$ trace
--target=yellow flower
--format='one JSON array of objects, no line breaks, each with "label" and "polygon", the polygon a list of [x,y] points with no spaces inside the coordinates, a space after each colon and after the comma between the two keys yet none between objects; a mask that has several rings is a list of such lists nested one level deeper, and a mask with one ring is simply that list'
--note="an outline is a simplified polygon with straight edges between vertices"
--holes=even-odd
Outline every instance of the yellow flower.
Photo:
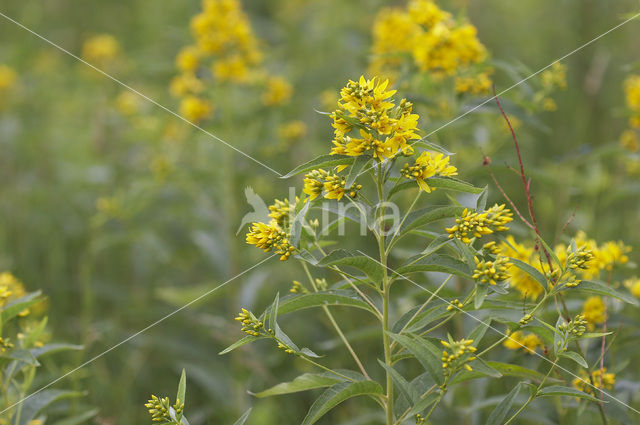
[{"label": "yellow flower", "polygon": [[623,148],[635,153],[640,150],[640,141],[637,132],[633,130],[625,130],[620,137],[620,144]]},{"label": "yellow flower", "polygon": [[266,89],[262,96],[262,101],[265,105],[270,106],[281,105],[285,103],[290,99],[293,92],[293,87],[282,77],[277,76],[268,78]]},{"label": "yellow flower", "polygon": [[591,381],[588,374],[582,369],[580,373],[582,378],[575,378],[572,383],[575,388],[579,390],[590,394],[594,394],[593,386],[600,389],[612,389],[615,383],[615,374],[606,372],[606,368],[594,370],[591,374]]},{"label": "yellow flower", "polygon": [[[1,304],[11,301],[19,299],[27,295],[27,293],[22,282],[9,272],[5,271],[5,272],[0,273],[0,298]],[[17,315],[20,317],[25,317],[30,313],[30,309],[24,309]]]},{"label": "yellow flower", "polygon": [[601,297],[597,296],[591,296],[584,302],[583,306],[583,310],[582,314],[588,322],[590,329],[593,329],[594,325],[604,322],[607,316],[606,313],[606,307]]},{"label": "yellow flower", "polygon": [[295,249],[289,242],[288,235],[279,227],[275,221],[273,221],[269,224],[261,223],[253,223],[249,232],[246,236],[246,242],[268,252],[274,249],[277,254],[281,255],[280,259],[283,261],[288,259]]},{"label": "yellow flower", "polygon": [[[517,259],[526,263],[542,272],[540,264],[540,258],[533,248],[517,243],[511,235],[507,235],[506,242],[499,243],[498,248],[501,255]],[[542,286],[533,278],[527,273],[517,267],[510,268],[510,275],[509,279],[510,285],[526,297],[537,298],[543,291]]]},{"label": "yellow flower", "polygon": [[181,116],[194,123],[197,123],[211,116],[213,109],[213,107],[209,101],[193,96],[187,96],[181,100],[179,112]]},{"label": "yellow flower", "polygon": [[414,22],[428,27],[432,27],[438,23],[450,19],[451,15],[447,12],[443,11],[431,0],[413,0],[408,5],[408,9],[409,15]]},{"label": "yellow flower", "polygon": [[116,107],[118,111],[123,115],[133,115],[139,111],[140,103],[140,97],[136,94],[128,90],[124,90],[117,96],[116,101]]},{"label": "yellow flower", "polygon": [[7,90],[11,88],[16,84],[17,78],[17,73],[10,67],[4,64],[0,64],[0,91]]},{"label": "yellow flower", "polygon": [[454,342],[440,341],[441,343],[448,350],[443,350],[441,360],[445,375],[450,375],[462,368],[466,369],[468,371],[472,371],[471,365],[467,364],[477,358],[473,355],[477,349],[472,345],[474,341],[470,339],[462,339]]},{"label": "yellow flower", "polygon": [[640,298],[640,281],[637,277],[633,277],[624,281],[624,286],[627,287],[634,296]]},{"label": "yellow flower", "polygon": [[517,350],[522,349],[528,354],[533,354],[537,347],[544,347],[543,341],[535,334],[531,333],[525,335],[523,331],[517,331],[512,333],[508,334],[508,339],[505,340],[503,344],[506,348],[513,350]]},{"label": "yellow flower", "polygon": [[450,238],[456,238],[467,244],[471,242],[471,237],[481,238],[484,235],[492,234],[497,231],[504,231],[509,230],[505,225],[513,220],[512,214],[510,210],[506,208],[504,204],[499,205],[495,204],[494,206],[482,212],[472,211],[465,209],[460,217],[456,219],[456,224],[450,228],[446,228]]},{"label": "yellow flower", "polygon": [[250,71],[244,59],[238,55],[235,55],[214,61],[212,71],[215,78],[221,82],[227,81],[237,83],[246,83],[249,79]]},{"label": "yellow flower", "polygon": [[204,90],[204,86],[203,82],[199,79],[192,73],[184,73],[174,77],[171,81],[170,86],[170,90],[171,94],[175,97],[179,97],[184,96],[190,94],[199,94]]},{"label": "yellow flower", "polygon": [[425,151],[417,158],[414,165],[405,164],[400,174],[407,179],[415,179],[421,189],[428,193],[432,191],[425,179],[437,176],[453,176],[457,175],[457,168],[449,164],[450,157],[440,153],[432,155],[430,152]]},{"label": "yellow flower", "polygon": [[478,259],[478,257],[474,257],[475,265],[475,269],[472,276],[473,279],[481,283],[486,284],[496,285],[497,282],[505,280],[509,278],[508,272],[510,265],[508,258],[503,256],[497,256],[495,261],[487,261]]},{"label": "yellow flower", "polygon": [[549,111],[552,112],[557,110],[557,105],[553,98],[547,97],[545,97],[542,101],[542,106],[545,111]]},{"label": "yellow flower", "polygon": [[305,175],[304,180],[304,185],[303,192],[309,196],[311,201],[316,198],[321,195],[324,187],[324,182],[327,176],[328,176],[328,172],[322,169],[316,169],[318,170],[313,170]]},{"label": "yellow flower", "polygon": [[474,95],[478,95],[487,93],[491,90],[492,82],[487,72],[483,72],[475,76],[467,77],[457,77],[455,81],[455,89],[457,93],[470,93]]},{"label": "yellow flower", "polygon": [[[391,97],[397,92],[393,90],[387,91],[388,80],[381,82],[376,77],[368,80],[362,75],[358,82],[350,80],[341,91],[341,97],[338,103],[338,109],[330,115],[333,120],[334,134],[332,153],[353,156],[368,154],[379,160],[392,158],[399,154],[411,155],[414,151],[409,144],[410,140],[420,138],[416,133],[418,115],[412,113],[412,104],[403,99],[397,107]],[[351,133],[357,126],[360,138],[353,137]]]},{"label": "yellow flower", "polygon": [[196,46],[187,46],[182,48],[176,57],[176,65],[178,69],[182,72],[195,72],[199,66],[200,60],[200,53]]},{"label": "yellow flower", "polygon": [[551,67],[546,70],[542,72],[540,76],[543,87],[548,90],[555,88],[566,89],[567,85],[566,80],[566,74],[567,66],[559,62],[555,62]]},{"label": "yellow flower", "polygon": [[82,49],[82,57],[88,62],[95,65],[102,66],[108,65],[110,63],[116,58],[120,50],[119,42],[111,35],[107,34],[102,34],[90,38],[84,42]]},{"label": "yellow flower", "polygon": [[296,140],[302,139],[306,135],[307,129],[306,125],[304,122],[296,120],[297,121],[292,121],[282,124],[278,130],[279,137],[283,139],[291,141]]},{"label": "yellow flower", "polygon": [[332,174],[325,177],[324,185],[323,186],[325,193],[324,197],[328,199],[333,199],[340,200],[347,193],[351,198],[355,198],[357,195],[357,191],[361,189],[362,186],[354,183],[349,189],[345,187],[346,183],[346,179],[344,176],[340,176],[336,174]]}]

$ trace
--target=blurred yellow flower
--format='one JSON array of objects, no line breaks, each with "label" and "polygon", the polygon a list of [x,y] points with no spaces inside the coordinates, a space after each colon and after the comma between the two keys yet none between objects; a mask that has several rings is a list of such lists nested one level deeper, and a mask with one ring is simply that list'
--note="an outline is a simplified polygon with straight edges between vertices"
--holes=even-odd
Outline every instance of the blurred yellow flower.
[{"label": "blurred yellow flower", "polygon": [[299,120],[295,120],[282,124],[278,130],[279,137],[288,141],[292,141],[301,139],[305,136],[307,131],[307,127],[305,123]]},{"label": "blurred yellow flower", "polygon": [[[541,269],[539,256],[532,247],[528,247],[522,244],[516,242],[512,235],[508,235],[505,242],[501,242],[498,246],[499,251],[501,255],[514,258],[524,262],[544,273]],[[517,267],[511,267],[509,280],[511,286],[521,293],[524,297],[537,298],[543,291],[542,286],[532,277],[527,273]]]},{"label": "blurred yellow flower", "polygon": [[195,72],[199,65],[200,57],[200,53],[196,46],[187,46],[181,49],[176,58],[176,65],[178,69],[182,72]]},{"label": "blurred yellow flower", "polygon": [[537,347],[544,347],[543,341],[535,334],[531,333],[525,335],[522,331],[517,331],[512,333],[508,334],[508,339],[505,340],[503,344],[507,349],[516,350],[523,349],[525,353],[529,354],[533,354]]},{"label": "blurred yellow flower", "polygon": [[204,91],[204,86],[203,82],[199,79],[192,73],[182,73],[171,80],[170,86],[170,90],[171,94],[175,97],[180,97],[191,94],[199,94]]},{"label": "blurred yellow flower", "polygon": [[600,389],[612,389],[615,382],[615,373],[607,373],[607,368],[601,369],[597,369],[591,373],[591,377],[583,370],[580,371],[581,377],[574,379],[572,383],[575,388],[579,390],[590,394],[594,394],[593,386]]},{"label": "blurred yellow flower", "polygon": [[136,94],[128,90],[124,90],[117,96],[116,101],[116,107],[118,111],[123,115],[132,115],[138,112],[141,104],[141,98]]},{"label": "blurred yellow flower", "polygon": [[636,277],[634,277],[624,281],[624,286],[627,287],[634,296],[640,298],[640,279]]},{"label": "blurred yellow flower", "polygon": [[193,96],[186,96],[181,101],[179,111],[181,116],[194,123],[198,123],[204,119],[209,118],[213,111],[213,106],[209,101]]},{"label": "blurred yellow flower", "polygon": [[467,77],[457,77],[455,80],[455,89],[457,93],[470,93],[476,95],[488,93],[491,89],[492,85],[492,82],[489,76],[488,72],[482,72],[475,76]]},{"label": "blurred yellow flower", "polygon": [[[19,299],[25,296],[27,293],[22,282],[9,272],[5,270],[5,272],[0,273],[0,304],[3,305],[8,302]],[[21,311],[18,315],[20,318],[29,315],[30,311],[28,308]]]},{"label": "blurred yellow flower", "polygon": [[17,73],[10,67],[6,65],[0,63],[0,91],[8,90],[16,85],[17,79]]},{"label": "blurred yellow flower", "polygon": [[103,66],[107,65],[115,59],[120,51],[120,47],[118,42],[112,35],[106,34],[94,36],[85,41],[82,48],[82,57],[88,62],[94,65]]},{"label": "blurred yellow flower", "polygon": [[601,297],[597,296],[591,296],[584,302],[582,315],[583,315],[588,323],[590,329],[593,329],[594,325],[604,322],[606,318],[606,307]]},{"label": "blurred yellow flower", "polygon": [[262,96],[262,101],[265,105],[270,106],[281,105],[285,103],[290,99],[293,92],[292,86],[282,77],[278,76],[268,78],[267,82],[266,89]]},{"label": "blurred yellow flower", "polygon": [[620,145],[625,149],[635,153],[640,150],[640,141],[638,135],[636,131],[631,129],[623,132],[620,138]]},{"label": "blurred yellow flower", "polygon": [[567,85],[566,80],[566,76],[567,66],[559,62],[554,62],[551,67],[546,70],[542,72],[540,76],[542,84],[545,89],[554,89],[552,88],[566,89]]}]

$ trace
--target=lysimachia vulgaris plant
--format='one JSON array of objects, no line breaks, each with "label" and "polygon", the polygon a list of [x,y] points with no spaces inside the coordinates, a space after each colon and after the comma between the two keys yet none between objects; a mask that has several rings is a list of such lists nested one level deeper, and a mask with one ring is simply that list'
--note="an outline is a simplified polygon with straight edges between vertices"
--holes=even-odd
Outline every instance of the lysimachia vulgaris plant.
[{"label": "lysimachia vulgaris plant", "polygon": [[[343,401],[356,396],[369,397],[380,407],[379,424],[427,423],[474,379],[509,384],[509,393],[483,405],[482,418],[489,425],[514,423],[532,402],[543,403],[563,417],[597,411],[605,421],[605,404],[610,401],[614,372],[603,366],[608,362],[606,351],[590,351],[612,332],[595,327],[606,321],[606,310],[594,321],[596,307],[580,307],[585,294],[615,302],[637,303],[624,289],[615,289],[613,280],[600,281],[628,261],[626,246],[614,242],[599,246],[581,234],[569,242],[550,249],[535,227],[531,229],[531,245],[519,244],[509,232],[516,216],[516,205],[487,204],[487,190],[461,180],[451,153],[420,136],[417,117],[410,101],[396,99],[386,80],[361,78],[343,87],[337,109],[329,115],[335,133],[330,152],[303,164],[284,177],[303,175],[304,187],[288,200],[273,203],[269,223],[252,223],[245,241],[285,261],[298,261],[303,279],[295,280],[289,295],[276,298],[262,314],[243,309],[236,318],[246,335],[221,353],[226,353],[252,341],[269,340],[286,356],[293,356],[316,370],[255,394],[262,397],[326,388],[300,420],[303,425],[313,424]],[[282,316],[297,313],[319,307],[351,358],[351,364],[333,365],[330,358],[295,343],[282,327]],[[334,312],[351,307],[371,314],[368,324],[377,323],[378,351],[372,359],[353,342]],[[351,240],[343,235],[345,221],[359,227],[367,249],[349,249]],[[504,347],[528,354],[509,358]],[[338,237],[341,248],[330,249]],[[331,222],[328,212],[338,217]]]}]

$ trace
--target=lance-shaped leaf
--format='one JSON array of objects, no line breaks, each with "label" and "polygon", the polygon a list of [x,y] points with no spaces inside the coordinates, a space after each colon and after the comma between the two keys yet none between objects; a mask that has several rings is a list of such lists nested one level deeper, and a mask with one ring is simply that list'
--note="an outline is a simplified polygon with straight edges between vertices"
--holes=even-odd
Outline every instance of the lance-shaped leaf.
[{"label": "lance-shaped leaf", "polygon": [[441,355],[441,351],[433,344],[423,338],[412,335],[400,335],[388,332],[389,336],[409,351],[422,365],[434,381],[440,384],[443,380],[442,363],[440,359]]},{"label": "lance-shaped leaf", "polygon": [[30,397],[25,399],[22,403],[22,408],[19,422],[14,425],[26,425],[36,417],[38,413],[53,403],[69,398],[79,397],[84,394],[80,392],[54,389],[48,389],[35,394]]},{"label": "lance-shaped leaf", "polygon": [[571,387],[559,386],[549,386],[541,389],[538,393],[539,396],[568,396],[586,399],[591,401],[600,402],[602,401],[591,395]]},{"label": "lance-shaped leaf", "polygon": [[[377,316],[373,308],[359,297],[355,292],[348,290],[330,290],[298,295],[288,296],[280,300],[278,311],[279,315],[290,313],[309,308],[325,306],[345,306],[359,308],[370,312]],[[271,307],[262,315],[265,317],[271,312]]]},{"label": "lance-shaped leaf", "polygon": [[509,412],[516,398],[522,387],[522,383],[520,382],[515,386],[495,408],[491,413],[485,425],[501,425],[506,416]]},{"label": "lance-shaped leaf", "polygon": [[[328,372],[320,373],[305,373],[288,382],[284,382],[253,395],[260,398],[293,393],[332,386],[341,382],[347,382],[348,380],[336,374]],[[364,376],[356,372],[348,370],[335,370],[339,374],[345,376],[353,381],[364,380]]]},{"label": "lance-shaped leaf", "polygon": [[391,366],[378,359],[378,363],[389,373],[392,379],[399,391],[405,398],[409,402],[413,404],[420,398],[420,396],[404,377],[396,370]]},{"label": "lance-shaped leaf", "polygon": [[400,238],[410,231],[430,223],[440,220],[454,217],[463,213],[464,207],[454,206],[446,206],[444,207],[430,207],[413,212],[407,216],[407,218],[400,229],[396,238]]},{"label": "lance-shaped leaf", "polygon": [[368,381],[347,382],[343,382],[335,385],[327,389],[312,405],[307,415],[303,420],[302,425],[310,425],[318,421],[322,416],[342,402],[350,398],[363,395],[378,396],[382,394],[382,387],[376,381]]},{"label": "lance-shaped leaf", "polygon": [[600,295],[605,296],[610,296],[627,303],[637,306],[638,302],[634,297],[629,294],[617,291],[606,284],[600,282],[594,281],[588,281],[584,280],[579,283],[577,287],[570,289],[575,290],[583,291]]},{"label": "lance-shaped leaf", "polygon": [[26,309],[37,303],[42,301],[44,297],[41,297],[41,291],[37,291],[28,294],[25,296],[16,300],[12,301],[2,308],[1,312],[0,323],[4,324],[17,315]]},{"label": "lance-shaped leaf", "polygon": [[265,339],[267,337],[256,337],[249,335],[248,335],[237,341],[218,353],[219,355],[223,355],[228,353],[236,349],[237,348],[247,344],[261,339]]},{"label": "lance-shaped leaf", "polygon": [[361,155],[356,157],[349,171],[349,173],[346,179],[345,186],[347,190],[352,186],[362,170],[370,161],[372,157],[368,155]]},{"label": "lance-shaped leaf", "polygon": [[341,155],[332,155],[328,154],[326,155],[322,155],[302,164],[280,178],[286,179],[305,172],[324,167],[331,167],[339,165],[348,165],[353,163],[355,158],[353,157]]},{"label": "lance-shaped leaf", "polygon": [[411,264],[413,260],[409,259],[408,264],[395,269],[394,274],[401,275],[416,272],[440,272],[452,274],[470,279],[469,269],[465,263],[447,255],[432,254]]},{"label": "lance-shaped leaf", "polygon": [[548,289],[548,285],[547,280],[543,274],[538,270],[534,267],[518,259],[509,257],[509,262],[514,266],[520,269],[529,275],[539,283],[545,290]]},{"label": "lance-shaped leaf", "polygon": [[338,249],[331,252],[318,263],[319,266],[329,266],[333,265],[342,266],[348,266],[353,267],[365,273],[374,283],[378,283],[382,282],[385,271],[380,263],[369,257],[364,255],[358,255],[343,249]]}]

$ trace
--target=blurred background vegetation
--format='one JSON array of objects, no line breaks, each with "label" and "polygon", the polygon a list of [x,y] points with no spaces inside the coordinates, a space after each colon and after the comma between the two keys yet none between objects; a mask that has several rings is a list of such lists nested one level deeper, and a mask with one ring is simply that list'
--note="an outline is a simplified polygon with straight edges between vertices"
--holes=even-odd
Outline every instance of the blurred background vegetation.
[{"label": "blurred background vegetation", "polygon": [[[244,245],[244,230],[236,235],[242,216],[251,210],[243,194],[248,185],[267,200],[287,195],[288,182],[143,99],[129,96],[124,88],[2,17],[0,21],[0,62],[16,71],[16,83],[0,92],[0,268],[18,276],[29,290],[42,289],[49,297],[49,325],[56,338],[86,347],[82,352],[67,354],[34,386],[43,385],[259,261],[264,255]],[[505,104],[514,117],[543,235],[552,241],[575,212],[564,234],[572,235],[581,228],[598,241],[622,239],[636,251],[640,248],[638,158],[617,142],[627,126],[623,81],[640,67],[640,25],[636,20],[565,59],[567,89],[553,91],[554,111],[533,107],[529,99],[541,82],[535,78],[503,95]],[[307,367],[285,358],[276,350],[256,351],[260,344],[221,358],[216,354],[241,334],[232,319],[241,307],[264,309],[277,290],[284,294],[301,272],[295,265],[268,263],[231,282],[205,299],[65,378],[64,387],[88,392],[83,402],[100,408],[95,424],[139,424],[148,420],[143,404],[151,392],[172,391],[183,366],[189,377],[190,423],[230,423],[254,403],[251,424],[291,423],[302,417],[313,399],[305,393],[294,404],[274,398],[255,402],[245,389],[256,391],[298,374]],[[255,88],[220,84],[208,92],[215,109],[213,118],[199,125],[281,173],[329,149],[332,132],[327,117],[315,112],[330,110],[343,83],[366,72],[370,63],[374,17],[383,6],[405,6],[403,1],[274,0],[242,2],[262,51],[266,72],[284,77],[294,90],[288,103],[277,106],[264,106]],[[168,90],[177,72],[174,59],[181,48],[191,43],[189,21],[202,9],[199,1],[149,1],[4,0],[0,11],[80,57],[85,41],[99,34],[111,34],[119,45],[118,55],[100,68],[174,111],[180,104]],[[638,12],[638,1],[559,0],[485,1],[453,0],[437,2],[442,8],[468,17],[488,51],[498,93]],[[492,183],[482,158],[490,155],[494,174],[519,206],[524,200],[519,179],[505,164],[516,165],[511,138],[491,102],[430,137],[457,154],[455,161],[461,177],[479,186]],[[433,119],[427,111],[438,103],[421,84],[402,87],[423,118],[419,126],[428,133],[489,97],[478,96],[455,102]],[[290,332],[305,335],[317,349],[348,359],[316,314],[319,323],[289,321]],[[336,423],[353,417],[359,407],[351,404],[322,423]],[[282,126],[293,121],[304,123],[287,132]],[[491,197],[498,202],[501,194],[492,186]]]}]

